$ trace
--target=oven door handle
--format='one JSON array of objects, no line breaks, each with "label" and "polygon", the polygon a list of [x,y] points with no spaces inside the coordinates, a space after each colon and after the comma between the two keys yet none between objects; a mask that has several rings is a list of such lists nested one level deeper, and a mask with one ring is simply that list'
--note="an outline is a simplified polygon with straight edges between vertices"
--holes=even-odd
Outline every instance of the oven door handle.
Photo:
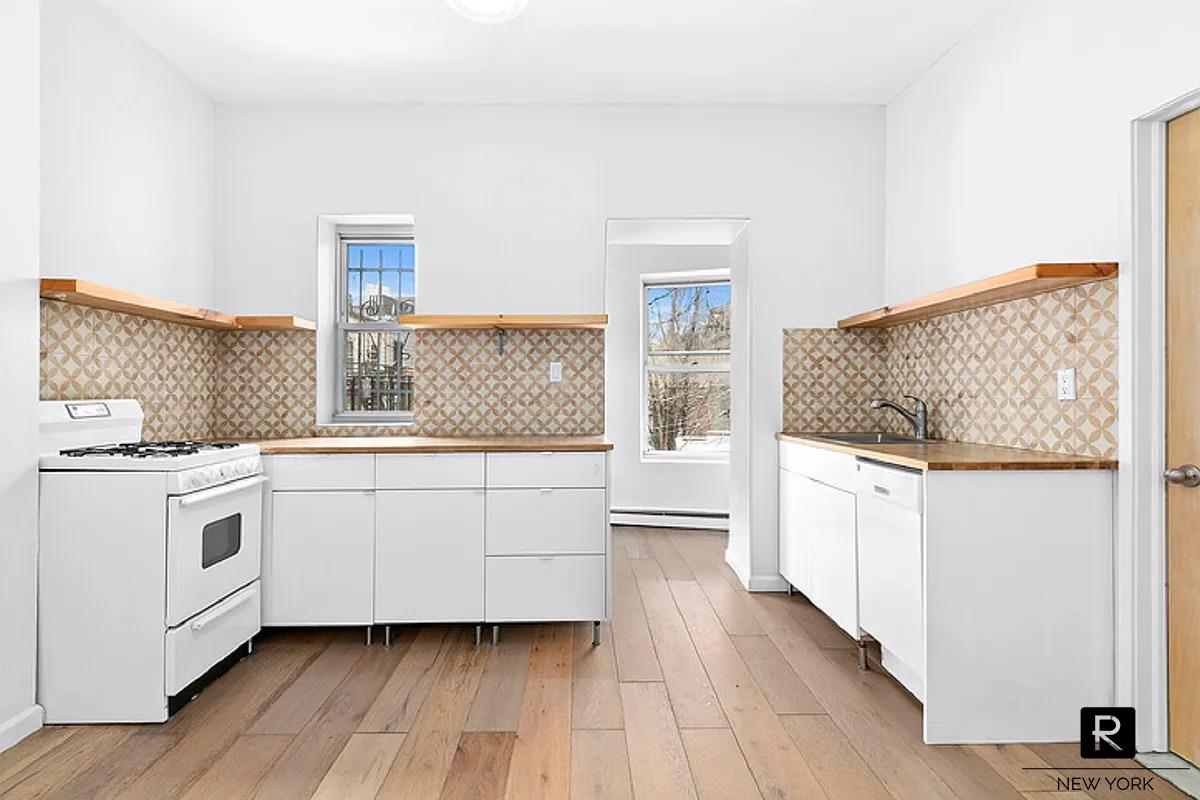
[{"label": "oven door handle", "polygon": [[245,593],[242,597],[233,602],[213,610],[195,619],[190,626],[192,630],[198,632],[202,630],[211,623],[221,618],[235,610],[257,595],[253,593]]},{"label": "oven door handle", "polygon": [[203,502],[220,498],[230,494],[263,484],[267,481],[267,477],[259,475],[253,478],[243,480],[186,495],[180,498],[179,503],[180,507],[188,507]]}]

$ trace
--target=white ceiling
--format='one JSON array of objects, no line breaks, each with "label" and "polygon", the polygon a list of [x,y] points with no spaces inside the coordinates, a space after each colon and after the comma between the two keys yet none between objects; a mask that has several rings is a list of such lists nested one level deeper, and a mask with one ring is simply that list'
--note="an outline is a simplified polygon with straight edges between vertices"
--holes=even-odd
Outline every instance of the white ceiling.
[{"label": "white ceiling", "polygon": [[232,102],[531,102],[674,103],[886,103],[1003,0],[531,0],[520,18],[496,27],[465,21],[441,0],[103,0],[109,8],[217,100]]}]

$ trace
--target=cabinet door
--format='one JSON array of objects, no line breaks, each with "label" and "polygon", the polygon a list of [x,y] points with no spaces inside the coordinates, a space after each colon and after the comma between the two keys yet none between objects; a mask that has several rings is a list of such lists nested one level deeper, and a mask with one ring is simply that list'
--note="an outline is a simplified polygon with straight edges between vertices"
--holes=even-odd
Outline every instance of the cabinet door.
[{"label": "cabinet door", "polygon": [[924,671],[922,580],[922,523],[920,514],[882,499],[864,495],[859,498],[859,546],[861,594],[861,626],[916,673],[922,676]]},{"label": "cabinet door", "polygon": [[811,492],[808,487],[813,483],[802,476],[786,470],[779,470],[779,488],[780,572],[791,585],[807,596],[810,592],[811,584],[809,523],[807,519],[811,502]]},{"label": "cabinet door", "polygon": [[350,491],[346,492],[273,492],[269,581],[264,581],[264,625],[370,624],[373,620],[374,492]]},{"label": "cabinet door", "polygon": [[811,493],[806,521],[809,529],[811,561],[811,587],[808,593],[809,599],[851,636],[858,638],[858,611],[856,545],[856,495],[811,480],[808,489]]},{"label": "cabinet door", "polygon": [[383,623],[424,622],[481,622],[484,618],[484,489],[463,490],[409,490],[376,492],[375,621]]}]

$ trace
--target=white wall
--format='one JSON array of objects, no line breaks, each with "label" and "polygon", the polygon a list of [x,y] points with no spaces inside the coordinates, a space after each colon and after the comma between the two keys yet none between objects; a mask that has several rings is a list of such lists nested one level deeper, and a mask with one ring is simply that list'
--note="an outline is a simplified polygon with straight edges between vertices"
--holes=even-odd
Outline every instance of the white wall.
[{"label": "white wall", "polygon": [[1200,4],[1187,0],[1015,0],[1004,5],[887,108],[887,237],[886,298],[893,302],[1038,261],[1119,260],[1129,252],[1131,120],[1200,85]]},{"label": "white wall", "polygon": [[749,258],[754,279],[746,308],[756,324],[748,355],[754,388],[752,425],[753,555],[744,569],[768,581],[777,579],[775,431],[781,423],[781,331],[783,327],[822,325],[881,301],[884,148],[882,108],[713,108],[450,106],[325,108],[222,106],[218,121],[219,308],[237,313],[315,313],[316,215],[324,213],[414,213],[419,248],[418,309],[423,312],[599,312],[603,310],[604,220],[619,217],[749,217],[753,228]]},{"label": "white wall", "polygon": [[610,498],[613,509],[642,509],[729,512],[729,463],[677,460],[641,460],[643,410],[641,400],[642,338],[642,274],[730,268],[730,245],[718,245],[608,245],[606,272],[606,310],[609,316],[606,340],[605,400],[606,406],[606,434],[614,444]]},{"label": "white wall", "polygon": [[42,275],[76,277],[173,300],[207,306],[215,303],[215,103],[95,0],[44,0],[42,26]]},{"label": "white wall", "polygon": [[6,422],[0,454],[0,696],[0,751],[41,725],[41,710],[35,706],[37,495],[38,302],[37,297],[38,260],[39,56],[39,0],[6,0],[0,4],[0,102],[5,110],[5,122],[0,127],[0,238],[6,245],[0,249],[0,372],[3,376],[3,389],[0,393],[0,418]]}]

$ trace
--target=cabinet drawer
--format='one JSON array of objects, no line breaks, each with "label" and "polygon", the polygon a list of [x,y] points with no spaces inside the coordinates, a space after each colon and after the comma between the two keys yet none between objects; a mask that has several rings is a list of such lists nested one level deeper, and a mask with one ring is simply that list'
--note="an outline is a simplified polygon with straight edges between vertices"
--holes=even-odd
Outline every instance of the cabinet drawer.
[{"label": "cabinet drawer", "polygon": [[484,455],[480,453],[414,453],[410,454],[378,454],[376,458],[376,487],[380,489],[430,489],[453,488],[478,488],[484,486]]},{"label": "cabinet drawer", "polygon": [[375,471],[375,457],[371,454],[299,454],[272,456],[267,464],[273,490],[370,489],[374,487]]},{"label": "cabinet drawer", "polygon": [[515,555],[571,553],[605,553],[607,537],[606,492],[602,489],[545,489],[510,489],[489,491],[487,495],[486,533],[487,555]]},{"label": "cabinet drawer", "polygon": [[851,454],[832,451],[788,441],[779,441],[779,462],[780,468],[847,491],[854,491],[856,483],[855,457]]},{"label": "cabinet drawer", "polygon": [[176,694],[227,655],[260,632],[261,606],[258,580],[225,599],[166,633],[166,657],[165,688],[168,695]]},{"label": "cabinet drawer", "polygon": [[487,557],[486,562],[486,582],[485,616],[487,622],[604,620],[606,616],[606,558],[600,554],[574,556],[510,557]]},{"label": "cabinet drawer", "polygon": [[922,494],[923,476],[920,472],[908,471],[898,467],[885,466],[866,461],[858,461],[857,466],[859,484],[857,493],[861,496],[870,496],[908,510],[920,513],[922,509]]},{"label": "cabinet drawer", "polygon": [[600,452],[570,453],[549,452],[545,453],[488,453],[487,458],[487,480],[489,488],[518,487],[555,488],[588,487],[602,488],[606,485],[605,464],[605,454]]}]

